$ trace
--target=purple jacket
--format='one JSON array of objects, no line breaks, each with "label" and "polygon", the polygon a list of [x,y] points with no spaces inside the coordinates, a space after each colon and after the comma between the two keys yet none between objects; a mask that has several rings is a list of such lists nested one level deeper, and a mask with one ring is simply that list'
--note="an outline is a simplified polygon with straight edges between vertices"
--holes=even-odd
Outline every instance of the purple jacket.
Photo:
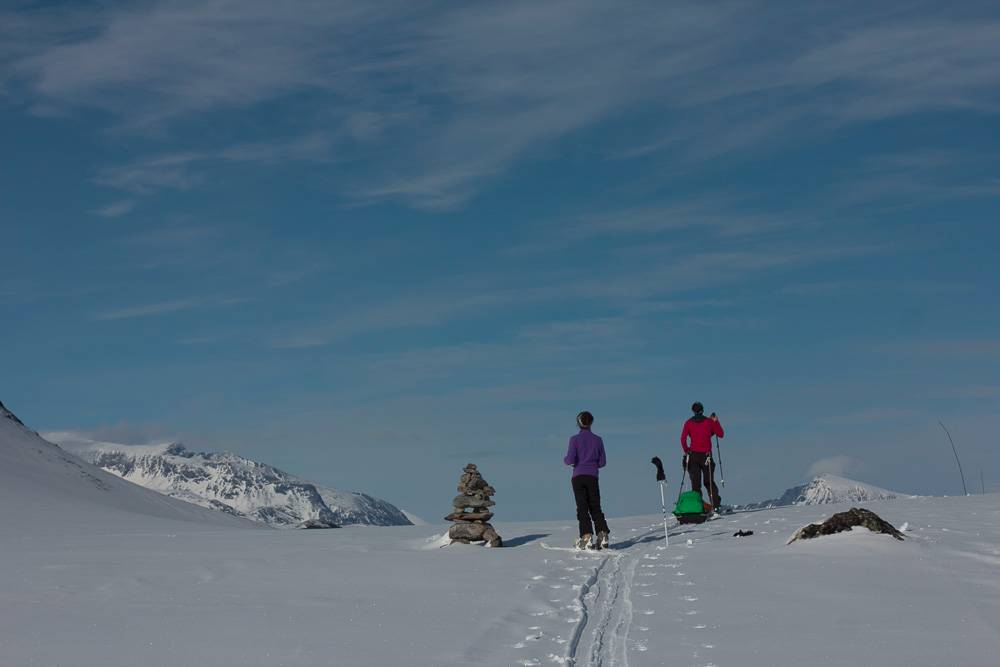
[{"label": "purple jacket", "polygon": [[606,456],[602,439],[587,429],[581,429],[578,434],[570,438],[567,454],[564,459],[565,464],[573,466],[573,477],[584,475],[598,476],[598,469],[606,465]]}]

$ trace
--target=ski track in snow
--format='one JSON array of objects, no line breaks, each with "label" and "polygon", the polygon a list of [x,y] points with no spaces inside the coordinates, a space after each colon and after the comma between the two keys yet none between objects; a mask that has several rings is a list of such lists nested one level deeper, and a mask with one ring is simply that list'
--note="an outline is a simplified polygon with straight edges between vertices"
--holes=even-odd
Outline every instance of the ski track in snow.
[{"label": "ski track in snow", "polygon": [[[571,585],[576,594],[570,603],[561,606],[563,599],[547,600],[557,608],[533,614],[550,618],[559,617],[559,612],[569,612],[572,616],[562,619],[573,625],[567,639],[556,633],[549,638],[564,648],[562,655],[550,651],[547,656],[538,655],[521,659],[520,664],[540,664],[544,662],[593,667],[629,667],[629,651],[645,651],[645,641],[631,639],[634,616],[633,589],[653,586],[648,583],[636,584],[635,579],[640,566],[657,561],[663,548],[662,542],[654,537],[663,530],[660,524],[622,541],[603,551],[586,551],[540,544],[543,549],[572,554],[545,562],[559,569],[554,574],[530,576],[530,581],[536,584],[548,579],[572,581],[574,574],[578,583]],[[545,636],[536,625],[526,640],[531,641]],[[519,641],[513,648],[524,649],[536,647]],[[641,590],[639,596],[654,596],[659,592]],[[657,573],[645,572],[650,577]]]},{"label": "ski track in snow", "polygon": [[[555,607],[532,614],[554,620],[563,620],[573,625],[566,639],[556,630],[547,633],[534,625],[525,640],[516,644],[515,649],[539,649],[540,653],[517,661],[523,665],[560,664],[593,667],[627,667],[648,649],[651,633],[676,632],[686,635],[704,632],[709,626],[700,620],[699,597],[693,593],[700,585],[684,570],[689,550],[697,549],[700,542],[718,539],[727,532],[715,526],[688,527],[674,524],[669,527],[673,537],[687,536],[667,547],[662,542],[662,524],[653,524],[645,530],[631,529],[637,534],[602,551],[586,551],[540,543],[542,549],[567,554],[544,561],[553,568],[546,574],[530,576],[529,580],[536,585],[546,580],[578,581],[570,586],[576,593],[569,605],[560,598],[546,600]],[[691,664],[716,665],[704,655],[716,647],[704,635],[689,645]],[[544,638],[563,646],[562,654],[549,651],[538,642]],[[667,606],[676,614],[656,616],[664,598],[677,600]]]}]

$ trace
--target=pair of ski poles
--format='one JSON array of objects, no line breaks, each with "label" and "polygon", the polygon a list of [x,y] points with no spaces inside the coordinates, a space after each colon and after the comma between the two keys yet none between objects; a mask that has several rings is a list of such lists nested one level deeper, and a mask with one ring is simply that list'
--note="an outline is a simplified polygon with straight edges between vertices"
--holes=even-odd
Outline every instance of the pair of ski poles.
[{"label": "pair of ski poles", "polygon": [[[657,468],[656,479],[660,487],[661,501],[661,507],[664,525],[665,546],[669,546],[668,517],[665,501],[665,491],[667,482],[662,462],[659,457],[653,456],[651,462]],[[722,467],[721,446],[716,436],[716,448],[719,462],[720,480],[723,487],[725,487],[724,474]],[[684,483],[687,473],[687,466],[685,465],[682,474],[678,495],[678,501],[683,490]],[[711,466],[710,458],[705,464]]]}]

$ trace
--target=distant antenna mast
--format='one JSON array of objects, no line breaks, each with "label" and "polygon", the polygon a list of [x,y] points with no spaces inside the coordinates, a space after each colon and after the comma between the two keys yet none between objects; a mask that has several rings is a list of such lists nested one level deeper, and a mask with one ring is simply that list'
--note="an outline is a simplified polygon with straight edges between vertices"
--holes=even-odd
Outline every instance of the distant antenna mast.
[{"label": "distant antenna mast", "polygon": [[948,430],[943,423],[939,421],[939,424],[946,434],[950,442],[959,470],[962,481],[964,495],[969,496],[964,475],[955,444]]},{"label": "distant antenna mast", "polygon": [[983,470],[984,469],[980,468],[981,489],[981,493],[985,495],[985,488],[983,474]]}]

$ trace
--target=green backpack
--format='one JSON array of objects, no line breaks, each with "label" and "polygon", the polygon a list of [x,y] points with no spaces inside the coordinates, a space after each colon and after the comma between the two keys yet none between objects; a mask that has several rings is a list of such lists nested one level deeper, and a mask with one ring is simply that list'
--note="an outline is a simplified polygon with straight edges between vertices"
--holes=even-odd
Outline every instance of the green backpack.
[{"label": "green backpack", "polygon": [[691,490],[680,495],[674,510],[674,515],[697,514],[702,514],[706,513],[700,492]]}]

